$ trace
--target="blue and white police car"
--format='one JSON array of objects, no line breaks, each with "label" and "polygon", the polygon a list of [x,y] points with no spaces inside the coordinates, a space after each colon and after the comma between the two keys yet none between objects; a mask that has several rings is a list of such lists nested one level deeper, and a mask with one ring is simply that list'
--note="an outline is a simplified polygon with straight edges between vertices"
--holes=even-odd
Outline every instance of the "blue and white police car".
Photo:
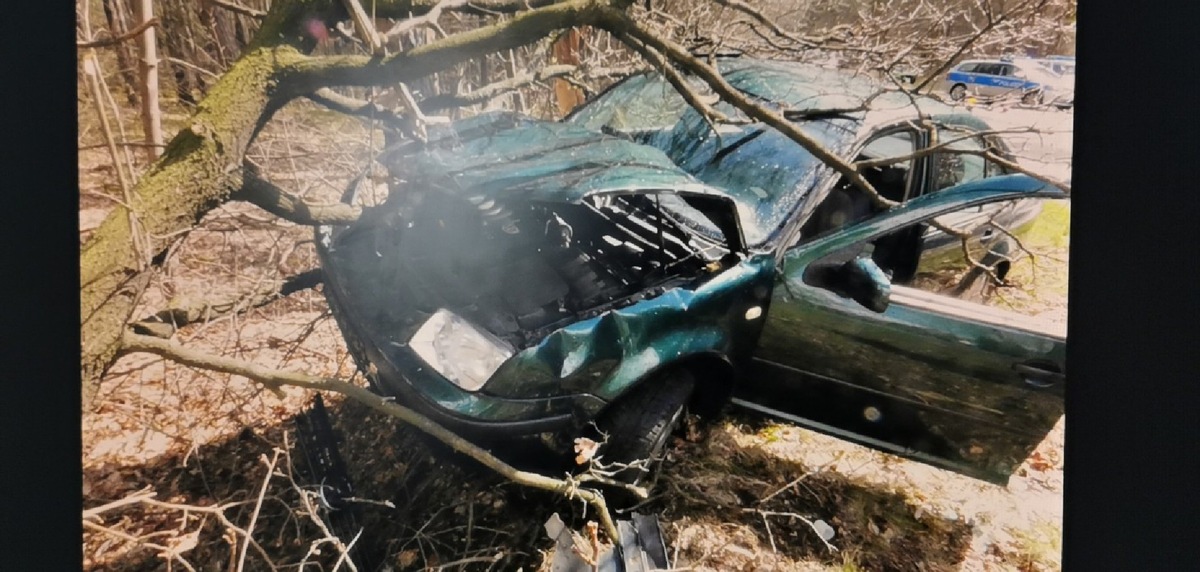
[{"label": "blue and white police car", "polygon": [[1005,98],[1019,98],[1023,103],[1031,105],[1052,105],[1062,108],[1073,107],[1074,89],[1072,78],[1056,73],[1032,58],[997,58],[993,59],[976,59],[964,61],[952,68],[941,81],[940,90],[948,94],[953,101],[962,101],[970,95],[987,102]]}]

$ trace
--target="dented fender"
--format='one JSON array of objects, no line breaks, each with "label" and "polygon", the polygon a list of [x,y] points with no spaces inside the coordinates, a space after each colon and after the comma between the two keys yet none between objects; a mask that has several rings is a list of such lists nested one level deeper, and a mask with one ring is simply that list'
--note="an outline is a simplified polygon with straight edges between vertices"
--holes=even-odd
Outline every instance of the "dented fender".
[{"label": "dented fender", "polygon": [[605,403],[615,399],[654,372],[701,355],[717,355],[736,365],[748,359],[762,330],[774,280],[774,264],[772,255],[760,254],[749,258],[693,288],[674,288],[626,307],[606,311],[597,316],[576,322],[551,333],[537,344],[519,352],[502,365],[483,388],[483,393],[503,397],[553,397],[558,395],[587,394],[600,399],[586,401],[585,413],[594,414]]}]

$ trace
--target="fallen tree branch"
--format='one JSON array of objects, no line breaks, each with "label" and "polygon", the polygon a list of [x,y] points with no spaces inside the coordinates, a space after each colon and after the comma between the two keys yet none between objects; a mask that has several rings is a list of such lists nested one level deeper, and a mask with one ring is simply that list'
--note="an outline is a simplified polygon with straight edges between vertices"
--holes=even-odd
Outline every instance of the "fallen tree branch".
[{"label": "fallen tree branch", "polygon": [[704,119],[714,134],[718,133],[713,122],[729,123],[730,119],[707,103],[701,100],[699,95],[695,92],[682,75],[670,65],[660,53],[643,42],[621,32],[615,36],[651,63],[676,90],[686,102],[698,111]]},{"label": "fallen tree branch", "polygon": [[230,199],[248,202],[284,219],[297,224],[311,226],[342,224],[348,224],[357,220],[361,214],[361,207],[342,203],[311,204],[260,177],[249,176],[244,179],[243,186],[231,195]]},{"label": "fallen tree branch", "polygon": [[315,287],[323,282],[323,272],[319,269],[312,269],[284,279],[281,284],[269,284],[264,287],[231,300],[217,301],[202,301],[197,303],[174,306],[160,311],[139,321],[129,324],[135,333],[166,339],[171,338],[178,329],[191,324],[208,321],[232,314],[239,314],[253,309],[262,307],[296,292]]},{"label": "fallen tree branch", "polygon": [[321,88],[305,97],[329,109],[350,115],[379,120],[393,128],[400,129],[405,125],[402,117],[391,110],[377,103],[342,95],[329,88]]},{"label": "fallen tree branch", "polygon": [[151,18],[119,36],[85,42],[77,42],[77,49],[98,48],[112,46],[128,40],[133,39],[149,28],[158,26],[160,21],[156,18]]},{"label": "fallen tree branch", "polygon": [[122,341],[121,353],[137,352],[150,353],[187,366],[242,376],[276,391],[285,386],[337,393],[355,400],[377,411],[399,419],[486,466],[510,481],[529,487],[561,494],[571,499],[585,502],[596,510],[610,539],[615,542],[619,537],[603,495],[593,490],[578,487],[576,482],[516,469],[485,450],[413,410],[373,393],[367,389],[335,378],[322,378],[300,373],[267,368],[248,361],[208,354],[188,349],[162,339],[125,332]]}]

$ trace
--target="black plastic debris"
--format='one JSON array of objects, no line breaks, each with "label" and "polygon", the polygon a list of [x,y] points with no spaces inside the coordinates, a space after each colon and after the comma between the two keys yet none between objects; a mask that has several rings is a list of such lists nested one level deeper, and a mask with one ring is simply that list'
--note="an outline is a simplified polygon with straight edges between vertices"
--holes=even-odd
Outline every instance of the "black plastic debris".
[{"label": "black plastic debris", "polygon": [[[575,538],[556,512],[544,525],[547,533],[556,543],[550,570],[556,572],[637,572],[670,569],[664,541],[657,516],[632,513],[630,520],[617,520],[619,540],[617,545],[602,553],[597,559],[596,568],[575,550],[576,544]],[[584,546],[579,549],[585,554],[590,553],[591,547]]]},{"label": "black plastic debris", "polygon": [[[352,483],[338,448],[338,441],[321,395],[317,394],[310,409],[295,418],[297,440],[296,447],[298,455],[293,455],[293,467],[302,481],[316,490],[322,507],[328,511],[328,520],[333,532],[344,541],[348,542],[361,532],[359,507],[350,500],[355,497]],[[351,557],[357,561],[356,549],[351,548]]]}]

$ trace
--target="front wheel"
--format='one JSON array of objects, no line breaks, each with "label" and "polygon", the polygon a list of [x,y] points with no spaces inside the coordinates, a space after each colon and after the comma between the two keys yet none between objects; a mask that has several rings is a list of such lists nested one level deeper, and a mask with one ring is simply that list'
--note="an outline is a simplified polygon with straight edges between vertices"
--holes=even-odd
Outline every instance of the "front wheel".
[{"label": "front wheel", "polygon": [[597,425],[602,434],[603,443],[597,453],[601,462],[610,466],[628,466],[615,474],[614,479],[626,483],[640,485],[653,482],[661,463],[666,444],[683,417],[686,406],[694,390],[695,380],[688,371],[674,369],[643,382],[622,398],[597,420]]},{"label": "front wheel", "polygon": [[950,98],[954,101],[961,101],[965,98],[966,92],[966,88],[964,84],[955,84],[949,92]]}]

